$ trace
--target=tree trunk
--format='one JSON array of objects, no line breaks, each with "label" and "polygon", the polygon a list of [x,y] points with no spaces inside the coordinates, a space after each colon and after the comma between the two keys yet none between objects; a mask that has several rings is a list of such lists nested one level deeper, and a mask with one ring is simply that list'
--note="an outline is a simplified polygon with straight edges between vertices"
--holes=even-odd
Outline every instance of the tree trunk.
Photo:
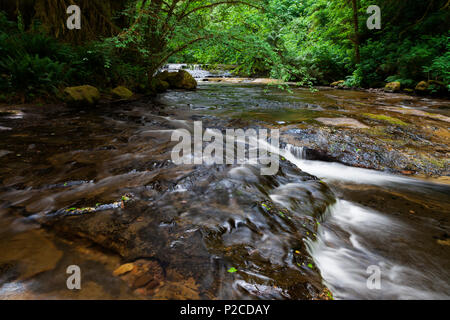
[{"label": "tree trunk", "polygon": [[354,38],[355,54],[355,58],[356,64],[360,64],[361,60],[360,53],[360,47],[359,30],[358,9],[358,4],[357,0],[352,0],[353,15],[354,33]]}]

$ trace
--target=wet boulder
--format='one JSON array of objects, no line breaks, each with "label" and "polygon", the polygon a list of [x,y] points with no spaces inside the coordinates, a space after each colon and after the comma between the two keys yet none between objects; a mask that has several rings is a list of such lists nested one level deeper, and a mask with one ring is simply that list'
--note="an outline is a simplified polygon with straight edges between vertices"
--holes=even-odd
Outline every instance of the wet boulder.
[{"label": "wet boulder", "polygon": [[159,73],[153,78],[155,79],[163,81],[166,81],[167,83],[167,79],[172,75],[177,73],[175,72],[173,72],[169,73],[168,71],[164,71]]},{"label": "wet boulder", "polygon": [[395,82],[393,82],[387,83],[384,89],[385,92],[391,92],[391,93],[395,92],[399,92],[401,89],[401,83],[397,81]]},{"label": "wet boulder", "polygon": [[99,90],[95,87],[88,85],[82,85],[84,86],[69,87],[65,88],[64,92],[65,96],[65,100],[68,104],[77,105],[93,105],[97,104],[100,99],[100,94]]},{"label": "wet boulder", "polygon": [[429,85],[427,81],[423,81],[419,82],[415,88],[415,91],[419,93],[424,93],[428,91],[428,89]]},{"label": "wet boulder", "polygon": [[430,93],[435,93],[442,94],[447,92],[448,94],[448,90],[447,87],[444,82],[435,80],[428,80],[429,87],[427,88],[432,92]]},{"label": "wet boulder", "polygon": [[155,93],[160,93],[164,92],[168,90],[170,86],[168,82],[164,80],[162,80],[158,78],[153,78],[150,83],[151,91]]},{"label": "wet boulder", "polygon": [[420,94],[443,94],[448,93],[448,90],[446,86],[443,82],[435,80],[431,80],[427,81],[423,81],[419,82],[415,88],[415,91]]},{"label": "wet boulder", "polygon": [[111,90],[111,92],[114,97],[114,98],[125,99],[129,99],[134,95],[132,91],[127,88],[123,86],[117,86],[117,87]]},{"label": "wet boulder", "polygon": [[190,73],[184,70],[180,70],[177,72],[171,72],[165,71],[156,75],[155,79],[167,82],[171,88],[176,89],[181,89],[192,90],[196,89],[197,85],[197,81],[194,79]]}]

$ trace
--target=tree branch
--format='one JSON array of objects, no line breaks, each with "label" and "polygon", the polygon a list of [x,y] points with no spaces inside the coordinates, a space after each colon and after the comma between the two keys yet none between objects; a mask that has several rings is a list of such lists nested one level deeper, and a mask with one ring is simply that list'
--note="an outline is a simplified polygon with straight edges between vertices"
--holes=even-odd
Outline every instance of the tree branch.
[{"label": "tree branch", "polygon": [[195,8],[185,13],[179,17],[179,21],[185,18],[195,12],[201,10],[215,7],[220,5],[227,4],[239,4],[244,5],[255,8],[259,10],[263,10],[263,8],[249,3],[244,1],[237,1],[232,0],[228,1],[219,1],[211,4],[198,7]]}]

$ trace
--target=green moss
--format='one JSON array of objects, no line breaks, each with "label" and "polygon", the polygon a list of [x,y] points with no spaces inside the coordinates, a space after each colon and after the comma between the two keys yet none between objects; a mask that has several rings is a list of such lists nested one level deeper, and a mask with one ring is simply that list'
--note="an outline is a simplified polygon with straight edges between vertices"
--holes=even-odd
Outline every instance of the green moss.
[{"label": "green moss", "polygon": [[448,160],[444,159],[439,159],[432,157],[427,157],[421,162],[427,162],[431,164],[431,165],[440,169],[443,169],[447,167],[448,165]]},{"label": "green moss", "polygon": [[378,114],[365,113],[362,115],[371,119],[376,120],[387,122],[394,125],[407,126],[408,124],[397,118],[391,117],[386,115]]}]

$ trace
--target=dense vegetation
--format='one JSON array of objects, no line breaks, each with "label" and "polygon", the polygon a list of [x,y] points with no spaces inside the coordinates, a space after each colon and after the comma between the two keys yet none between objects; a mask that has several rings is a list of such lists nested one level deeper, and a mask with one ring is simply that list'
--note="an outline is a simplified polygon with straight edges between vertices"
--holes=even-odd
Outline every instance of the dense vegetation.
[{"label": "dense vegetation", "polygon": [[[450,55],[450,18],[448,1],[421,1],[409,0],[399,1],[387,0],[371,1],[363,0],[357,1],[358,13],[358,33],[355,32],[352,1],[306,0],[266,0],[262,11],[253,8],[237,7],[230,8],[218,7],[210,17],[211,33],[220,35],[220,43],[216,39],[207,41],[188,51],[180,60],[213,63],[227,63],[239,65],[241,70],[247,75],[268,73],[274,77],[289,80],[302,80],[311,81],[316,84],[327,84],[333,81],[344,79],[352,86],[381,86],[387,81],[397,80],[412,88],[418,81],[430,78],[450,83]],[[366,13],[368,5],[377,4],[381,7],[382,25],[381,30],[369,30],[365,24],[370,15]],[[360,58],[356,57],[355,46],[359,46]]]},{"label": "dense vegetation", "polygon": [[[19,96],[27,98],[58,93],[64,85],[91,84],[104,88],[122,84],[144,91],[152,75],[167,61],[236,65],[236,72],[245,76],[260,75],[298,82],[304,85],[328,84],[343,78],[348,86],[361,87],[379,87],[390,81],[400,81],[404,87],[414,88],[419,81],[432,79],[441,81],[450,89],[450,9],[448,0],[415,1],[380,0],[376,1],[360,0],[336,1],[324,0],[163,0],[78,1],[83,13],[83,26],[81,30],[69,30],[65,29],[66,9],[72,2],[67,0],[29,0],[20,2],[5,0],[0,6],[5,12],[0,15],[0,97]],[[375,3],[381,7],[382,27],[379,31],[366,28],[367,7]]]}]

